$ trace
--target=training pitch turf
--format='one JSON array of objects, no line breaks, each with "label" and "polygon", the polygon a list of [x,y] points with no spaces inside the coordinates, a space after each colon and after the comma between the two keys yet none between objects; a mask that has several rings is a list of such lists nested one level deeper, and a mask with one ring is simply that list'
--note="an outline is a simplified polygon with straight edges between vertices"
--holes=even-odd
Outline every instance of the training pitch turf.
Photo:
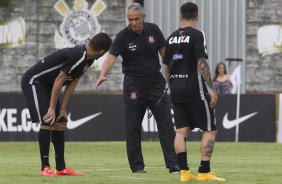
[{"label": "training pitch turf", "polygon": [[[126,155],[124,142],[66,142],[66,157],[67,165],[78,171],[85,172],[85,177],[56,177],[48,178],[39,176],[39,172],[40,164],[38,155],[39,151],[37,142],[0,142],[0,184],[23,184],[54,183],[67,184],[77,183],[82,184],[86,183],[121,184],[137,184],[141,183],[152,184],[179,183],[179,176],[176,174],[168,174],[168,170],[164,168],[164,163],[159,143],[157,142],[143,142],[143,154],[146,165],[147,174],[132,174],[129,169]],[[268,143],[223,143],[217,142],[215,148],[212,163],[212,169],[218,176],[223,177],[227,180],[225,183],[236,184],[275,184],[282,183],[282,144]],[[189,163],[190,168],[195,175],[199,162],[199,142],[189,143]],[[53,150],[51,149],[50,155],[51,167],[54,168],[54,163]],[[199,181],[188,182],[189,183],[204,183]]]}]

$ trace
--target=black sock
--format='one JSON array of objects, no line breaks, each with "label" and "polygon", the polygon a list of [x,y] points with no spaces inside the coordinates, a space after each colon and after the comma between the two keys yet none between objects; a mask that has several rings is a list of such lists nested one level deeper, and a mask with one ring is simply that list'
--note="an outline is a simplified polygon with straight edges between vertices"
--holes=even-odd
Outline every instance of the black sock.
[{"label": "black sock", "polygon": [[54,146],[55,154],[56,166],[56,170],[60,171],[64,169],[65,169],[66,165],[65,166],[64,151],[64,142],[65,144],[64,135],[64,131],[52,131],[52,142]]},{"label": "black sock", "polygon": [[210,161],[204,161],[202,160],[199,167],[198,172],[202,173],[206,173],[210,172]]},{"label": "black sock", "polygon": [[177,156],[177,161],[180,169],[183,170],[189,170],[189,168],[187,162],[187,152],[180,152],[182,153],[178,153]]},{"label": "black sock", "polygon": [[44,168],[44,166],[50,166],[49,161],[49,156],[50,140],[50,135],[51,131],[49,130],[40,129],[38,136],[38,137],[40,152],[41,161],[42,165],[41,170],[45,169]]}]

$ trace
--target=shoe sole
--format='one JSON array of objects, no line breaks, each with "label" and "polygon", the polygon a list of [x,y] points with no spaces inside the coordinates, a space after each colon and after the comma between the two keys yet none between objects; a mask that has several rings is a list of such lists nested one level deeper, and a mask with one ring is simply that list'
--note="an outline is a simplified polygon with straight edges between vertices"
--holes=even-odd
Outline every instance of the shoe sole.
[{"label": "shoe sole", "polygon": [[192,181],[196,181],[198,179],[190,179],[186,180],[180,180],[180,182]]},{"label": "shoe sole", "polygon": [[58,176],[85,176],[83,175],[55,175]]},{"label": "shoe sole", "polygon": [[204,179],[196,179],[199,181],[214,181],[221,182],[225,182],[225,180],[218,180]]},{"label": "shoe sole", "polygon": [[81,177],[85,175],[56,175],[59,177],[63,176],[62,177],[64,176],[68,176],[73,177],[71,176],[76,177],[74,176],[78,177]]},{"label": "shoe sole", "polygon": [[56,177],[57,175],[52,176],[48,175],[39,175],[42,177]]}]

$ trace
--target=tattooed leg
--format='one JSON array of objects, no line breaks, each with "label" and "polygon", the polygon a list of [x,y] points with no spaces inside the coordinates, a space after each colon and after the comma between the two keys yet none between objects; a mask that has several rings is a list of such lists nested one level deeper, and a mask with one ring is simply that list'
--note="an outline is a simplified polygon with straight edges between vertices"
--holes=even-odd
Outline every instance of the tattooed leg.
[{"label": "tattooed leg", "polygon": [[209,161],[211,158],[214,148],[214,144],[217,131],[205,131],[203,134],[203,135],[200,148],[201,150],[201,160],[204,160]]},{"label": "tattooed leg", "polygon": [[214,140],[208,140],[206,145],[204,146],[203,151],[203,156],[209,158],[211,158],[211,156],[213,152],[214,144]]}]

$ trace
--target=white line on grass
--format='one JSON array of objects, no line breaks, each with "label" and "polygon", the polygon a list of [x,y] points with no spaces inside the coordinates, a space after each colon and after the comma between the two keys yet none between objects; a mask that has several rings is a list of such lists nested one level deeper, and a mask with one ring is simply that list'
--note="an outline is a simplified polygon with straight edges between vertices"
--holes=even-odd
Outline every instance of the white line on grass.
[{"label": "white line on grass", "polygon": [[85,172],[89,172],[102,171],[109,171],[122,170],[128,170],[128,168],[112,168],[106,169],[107,168],[103,169],[99,169],[87,170],[81,170],[79,171]]},{"label": "white line on grass", "polygon": [[111,178],[122,179],[128,179],[139,180],[143,180],[158,181],[167,181],[169,180],[159,179],[145,178],[134,177],[132,176],[127,177],[117,176],[107,176]]},{"label": "white line on grass", "polygon": [[[121,165],[115,167],[119,167],[119,168],[103,168],[99,169],[87,170],[80,170],[85,172],[98,171],[105,171],[120,170],[128,170],[128,168],[120,168],[120,166]],[[157,167],[145,167],[147,168],[156,169],[163,168],[165,167],[161,167],[155,166]],[[111,165],[110,167],[112,167]]]}]

